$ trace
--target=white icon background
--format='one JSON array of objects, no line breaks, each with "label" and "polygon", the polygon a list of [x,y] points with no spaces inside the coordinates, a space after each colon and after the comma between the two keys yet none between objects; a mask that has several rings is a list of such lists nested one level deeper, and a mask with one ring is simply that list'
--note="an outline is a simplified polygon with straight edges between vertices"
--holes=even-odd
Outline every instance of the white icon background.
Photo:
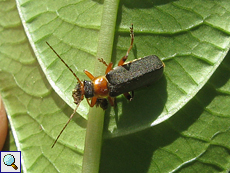
[{"label": "white icon background", "polygon": [[[1,154],[1,160],[0,162],[1,172],[5,173],[10,172],[21,172],[20,157],[21,153],[19,152],[6,151],[2,151],[0,152]],[[7,155],[10,154],[14,156],[15,162],[14,164],[19,168],[16,170],[11,166],[7,166],[4,162],[3,160],[6,155]]]}]

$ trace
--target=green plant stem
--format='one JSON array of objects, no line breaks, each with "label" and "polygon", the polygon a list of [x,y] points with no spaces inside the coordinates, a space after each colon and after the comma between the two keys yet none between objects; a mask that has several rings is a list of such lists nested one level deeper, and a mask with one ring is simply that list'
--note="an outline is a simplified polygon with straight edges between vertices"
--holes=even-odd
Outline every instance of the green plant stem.
[{"label": "green plant stem", "polygon": [[[83,159],[82,172],[85,173],[97,173],[99,170],[101,150],[102,140],[102,136],[104,121],[104,111],[100,108],[93,107],[95,108],[90,109],[88,116],[88,121],[86,133],[85,146]],[[106,62],[110,62],[111,60],[112,51],[114,38],[115,29],[117,14],[119,4],[119,0],[104,0],[104,7],[102,17],[101,30],[100,28],[97,54],[97,58],[103,58]],[[97,60],[96,64],[94,74],[98,74],[102,75],[105,71],[105,66]]]}]

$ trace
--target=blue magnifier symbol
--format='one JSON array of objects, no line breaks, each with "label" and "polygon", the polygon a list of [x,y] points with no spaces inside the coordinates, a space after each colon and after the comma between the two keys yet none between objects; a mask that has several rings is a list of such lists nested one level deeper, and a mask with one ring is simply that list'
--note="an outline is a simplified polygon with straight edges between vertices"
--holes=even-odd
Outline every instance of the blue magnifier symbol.
[{"label": "blue magnifier symbol", "polygon": [[8,166],[12,166],[16,171],[18,168],[14,163],[15,163],[15,159],[13,155],[9,154],[8,154],[4,156],[3,160],[4,164]]}]

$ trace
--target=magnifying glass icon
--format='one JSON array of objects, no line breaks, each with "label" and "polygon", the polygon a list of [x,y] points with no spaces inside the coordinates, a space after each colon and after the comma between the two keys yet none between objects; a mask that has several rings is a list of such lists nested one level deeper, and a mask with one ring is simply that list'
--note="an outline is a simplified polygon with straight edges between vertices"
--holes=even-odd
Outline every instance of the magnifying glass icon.
[{"label": "magnifying glass icon", "polygon": [[15,164],[15,159],[13,155],[9,154],[8,154],[4,156],[3,160],[4,164],[8,166],[12,166],[16,171],[18,168]]}]

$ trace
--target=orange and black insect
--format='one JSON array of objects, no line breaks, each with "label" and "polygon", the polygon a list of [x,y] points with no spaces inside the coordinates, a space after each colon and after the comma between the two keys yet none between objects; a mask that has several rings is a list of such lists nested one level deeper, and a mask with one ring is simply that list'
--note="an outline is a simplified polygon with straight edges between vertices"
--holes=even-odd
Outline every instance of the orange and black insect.
[{"label": "orange and black insect", "polygon": [[152,55],[141,58],[125,63],[128,57],[129,53],[133,46],[134,37],[133,24],[130,28],[131,43],[129,48],[126,54],[119,62],[117,67],[113,68],[113,64],[111,61],[108,65],[102,58],[98,60],[107,66],[104,76],[95,77],[88,71],[84,69],[84,73],[90,78],[90,81],[85,80],[81,81],[68,65],[64,61],[50,45],[46,42],[48,45],[66,66],[72,73],[75,77],[77,79],[78,83],[72,93],[73,98],[74,102],[77,106],[64,127],[55,141],[52,147],[54,146],[61,134],[68,124],[72,118],[78,107],[80,103],[85,97],[90,107],[93,107],[94,105],[99,106],[104,109],[106,109],[108,105],[107,98],[112,107],[115,105],[115,97],[122,94],[130,101],[134,98],[134,90],[135,90],[141,87],[149,85],[154,82],[158,80],[162,75],[164,70],[164,64],[156,55]]}]

